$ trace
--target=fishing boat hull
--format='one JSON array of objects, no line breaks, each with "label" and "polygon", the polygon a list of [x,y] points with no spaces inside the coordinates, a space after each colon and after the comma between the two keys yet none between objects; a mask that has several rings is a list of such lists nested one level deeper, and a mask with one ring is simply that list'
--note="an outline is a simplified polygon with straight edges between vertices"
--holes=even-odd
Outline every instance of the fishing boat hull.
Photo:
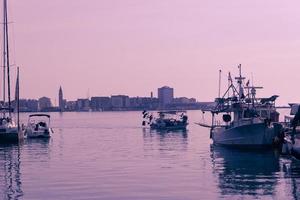
[{"label": "fishing boat hull", "polygon": [[258,123],[254,124],[249,124],[235,127],[226,129],[226,127],[222,127],[213,129],[211,133],[212,139],[214,143],[215,144],[231,146],[249,147],[262,146],[272,146],[274,139],[277,134],[273,126],[269,127],[264,123]]}]

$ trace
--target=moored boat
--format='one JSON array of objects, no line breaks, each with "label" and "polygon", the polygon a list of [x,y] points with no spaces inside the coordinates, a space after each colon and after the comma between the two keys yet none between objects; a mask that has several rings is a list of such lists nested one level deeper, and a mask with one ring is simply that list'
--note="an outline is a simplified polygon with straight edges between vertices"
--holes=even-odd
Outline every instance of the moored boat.
[{"label": "moored boat", "polygon": [[3,117],[1,118],[0,119],[0,143],[4,143],[17,142],[22,139],[23,139],[23,135],[21,131],[20,132],[18,127],[12,119],[13,118],[7,117]]},{"label": "moored boat", "polygon": [[[217,98],[210,108],[201,109],[204,112],[209,111],[212,115],[212,124],[210,125],[199,123],[200,126],[206,127],[210,127],[210,138],[213,140],[214,144],[223,145],[245,147],[265,147],[273,145],[275,137],[279,135],[282,130],[282,126],[279,122],[279,113],[276,111],[275,102],[278,96],[274,95],[269,98],[256,98],[256,89],[262,89],[262,87],[249,86],[250,82],[245,83],[246,78],[242,76],[241,65],[239,65],[239,76],[235,78],[237,85],[234,84],[229,72],[228,81],[228,88],[222,97]],[[223,115],[221,119],[218,118],[219,115]]]},{"label": "moored boat", "polygon": [[29,115],[28,123],[26,128],[25,131],[25,136],[28,138],[48,138],[51,136],[52,130],[50,127],[50,115],[44,114],[31,114],[33,115]]},{"label": "moored boat", "polygon": [[284,154],[292,155],[298,159],[300,159],[300,104],[290,104],[291,110],[290,115],[292,116],[285,116],[285,123],[284,140],[282,146],[281,152]]},{"label": "moored boat", "polygon": [[142,125],[144,126],[149,125],[151,129],[162,130],[184,130],[187,128],[188,122],[188,116],[186,115],[186,111],[162,111],[155,113],[150,113],[146,111],[143,111],[143,118],[144,120]]},{"label": "moored boat", "polygon": [[[4,17],[3,26],[3,55],[2,59],[3,63],[3,76],[2,74],[3,82],[3,98],[0,110],[1,111],[0,126],[0,142],[3,143],[17,142],[23,139],[23,133],[20,129],[19,122],[19,115],[18,116],[18,121],[16,124],[12,116],[13,112],[12,104],[11,99],[10,67],[11,67],[10,62],[9,49],[10,51],[9,44],[8,18],[7,6],[7,0],[3,0],[3,19]],[[18,70],[16,89],[16,104],[19,105],[19,72]],[[17,107],[17,112],[19,113],[19,109]]]}]

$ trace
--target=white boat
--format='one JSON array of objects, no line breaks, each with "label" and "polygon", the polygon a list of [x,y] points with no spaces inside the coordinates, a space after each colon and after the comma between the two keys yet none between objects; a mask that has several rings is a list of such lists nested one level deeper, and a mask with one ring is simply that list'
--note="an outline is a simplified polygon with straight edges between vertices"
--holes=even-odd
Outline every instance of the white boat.
[{"label": "white boat", "polygon": [[4,143],[17,142],[21,139],[23,139],[23,135],[21,131],[20,132],[18,127],[12,119],[12,118],[8,116],[6,117],[5,118],[6,114],[2,113],[2,117],[0,119],[0,143]]},{"label": "white boat", "polygon": [[144,126],[149,125],[151,129],[164,130],[185,130],[188,124],[188,118],[186,114],[186,111],[162,111],[155,113],[150,113],[146,111],[143,111],[143,118],[144,120],[142,125]]},{"label": "white boat", "polygon": [[[3,80],[3,95],[2,104],[0,108],[1,112],[0,123],[0,142],[2,143],[13,142],[17,142],[23,138],[23,133],[20,129],[19,122],[19,117],[18,119],[18,123],[15,123],[12,116],[13,112],[10,88],[11,90],[10,79],[10,68],[9,45],[8,16],[7,9],[8,5],[7,4],[7,0],[3,0],[3,43],[3,55],[2,59],[3,63],[3,76],[2,74]],[[19,72],[18,74],[16,88],[16,96],[17,110],[19,114],[18,106],[19,104]]]},{"label": "white boat", "polygon": [[25,131],[25,136],[28,138],[48,138],[51,136],[52,130],[50,127],[50,115],[44,114],[31,114],[33,115],[29,115],[28,123],[26,128]]},{"label": "white boat", "polygon": [[[279,114],[276,110],[275,101],[278,96],[276,95],[269,98],[256,98],[256,89],[262,89],[262,87],[249,86],[249,80],[246,84],[244,83],[245,77],[242,76],[241,69],[241,65],[239,65],[239,76],[235,78],[237,81],[237,85],[234,85],[230,75],[228,77],[228,83],[229,87],[223,96],[216,99],[214,106],[210,108],[202,109],[203,112],[209,111],[212,115],[212,124],[210,125],[199,123],[200,126],[211,128],[210,137],[215,144],[231,146],[250,147],[254,147],[273,146],[275,137],[279,135],[282,130],[282,126],[279,122]],[[222,114],[222,119],[218,119],[219,114]]]}]

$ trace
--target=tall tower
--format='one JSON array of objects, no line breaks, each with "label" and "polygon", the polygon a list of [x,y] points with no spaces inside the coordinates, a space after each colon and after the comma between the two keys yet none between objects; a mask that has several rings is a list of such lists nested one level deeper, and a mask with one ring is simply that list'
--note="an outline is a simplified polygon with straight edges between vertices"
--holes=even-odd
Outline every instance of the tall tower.
[{"label": "tall tower", "polygon": [[64,111],[64,104],[63,93],[62,88],[60,85],[59,92],[59,107],[61,111]]}]

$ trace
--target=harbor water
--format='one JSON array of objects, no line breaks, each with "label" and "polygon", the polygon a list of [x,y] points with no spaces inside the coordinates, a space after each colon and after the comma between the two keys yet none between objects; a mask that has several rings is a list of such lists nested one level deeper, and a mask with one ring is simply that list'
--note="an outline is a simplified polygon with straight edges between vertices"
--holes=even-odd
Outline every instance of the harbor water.
[{"label": "harbor water", "polygon": [[[200,111],[188,111],[189,123],[188,131],[164,132],[151,131],[147,128],[142,128],[142,112],[98,112],[66,113],[51,113],[51,121],[54,132],[50,139],[29,139],[18,145],[0,145],[0,199],[26,199],[30,200],[41,199],[66,199],[141,200],[171,200],[216,199],[300,199],[300,162],[292,158],[279,155],[276,151],[270,150],[251,151],[212,146],[209,136],[209,130],[194,124],[202,119]],[[28,114],[22,113],[22,122],[26,123]]]}]

